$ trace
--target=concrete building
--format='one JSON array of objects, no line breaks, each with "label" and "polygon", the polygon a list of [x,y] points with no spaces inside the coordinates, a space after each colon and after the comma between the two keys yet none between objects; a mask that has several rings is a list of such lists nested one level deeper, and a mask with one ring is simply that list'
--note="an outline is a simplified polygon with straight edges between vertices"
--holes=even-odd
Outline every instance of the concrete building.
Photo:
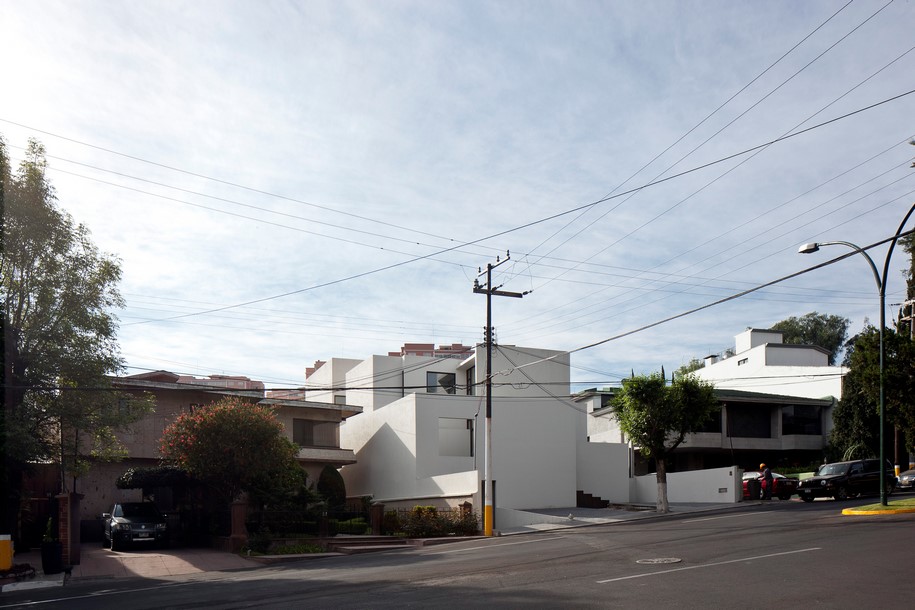
[{"label": "concrete building", "polygon": [[[119,490],[114,483],[130,467],[155,467],[161,462],[157,444],[165,428],[180,414],[189,412],[227,396],[241,396],[245,399],[274,407],[278,419],[283,425],[287,437],[300,445],[298,460],[312,483],[316,482],[324,466],[328,464],[339,467],[355,461],[354,451],[341,447],[339,440],[340,425],[347,418],[360,413],[359,407],[306,401],[302,395],[266,392],[263,383],[240,376],[223,376],[197,377],[178,375],[164,370],[115,379],[114,386],[129,394],[150,393],[155,397],[156,405],[155,411],[131,426],[130,432],[118,435],[129,453],[123,461],[108,463],[97,461],[86,475],[76,481],[76,491],[84,495],[81,511],[85,519],[110,509],[113,503],[120,501],[141,500],[141,490]],[[165,500],[163,508],[169,509]]]},{"label": "concrete building", "polygon": [[[350,496],[368,496],[387,505],[411,506],[420,503],[455,506],[469,500],[477,509],[483,505],[481,494],[485,461],[485,391],[486,350],[479,345],[463,358],[455,358],[449,353],[419,356],[404,348],[399,355],[373,356],[362,361],[332,358],[312,372],[305,381],[306,396],[312,401],[341,402],[361,408],[363,412],[348,419],[341,428],[341,443],[355,450],[356,462],[341,469]],[[565,352],[500,345],[493,354],[492,468],[497,510],[576,506],[578,493],[606,493],[616,480],[616,497],[628,496],[628,451],[625,447],[593,446],[595,461],[604,463],[601,469],[579,468],[580,453],[586,454],[586,419],[583,410],[569,399],[569,357]]]},{"label": "concrete building", "polygon": [[720,356],[715,355],[705,358],[703,367],[694,372],[697,377],[714,383],[717,388],[790,396],[817,398],[831,397],[837,400],[841,399],[843,379],[848,371],[846,367],[828,365],[829,352],[819,346],[784,344],[782,332],[773,330],[748,329],[735,336],[735,349],[733,355]]},{"label": "concrete building", "polygon": [[[700,379],[713,383],[722,408],[702,432],[688,436],[668,466],[673,470],[683,471],[737,465],[745,469],[755,469],[760,462],[776,465],[806,464],[820,459],[832,427],[832,410],[842,394],[842,383],[847,368],[828,364],[829,352],[819,346],[784,344],[781,331],[749,329],[735,336],[735,349],[724,356],[714,355],[706,358],[703,367],[692,373]],[[588,411],[588,437],[591,442],[627,442],[609,405],[613,389],[580,392],[575,399]],[[636,455],[634,470],[638,475],[653,467]]]},{"label": "concrete building", "polygon": [[[681,472],[737,465],[744,470],[755,470],[761,461],[774,466],[803,465],[819,460],[828,441],[827,420],[835,403],[834,397],[811,398],[716,388],[715,393],[720,402],[720,409],[701,431],[687,436],[668,463],[670,472]],[[629,443],[628,439],[622,431],[610,405],[614,389],[588,390],[575,396],[575,400],[584,406],[588,413],[588,440],[593,443]],[[640,457],[636,447],[633,470],[636,476],[653,471],[653,463]]]}]

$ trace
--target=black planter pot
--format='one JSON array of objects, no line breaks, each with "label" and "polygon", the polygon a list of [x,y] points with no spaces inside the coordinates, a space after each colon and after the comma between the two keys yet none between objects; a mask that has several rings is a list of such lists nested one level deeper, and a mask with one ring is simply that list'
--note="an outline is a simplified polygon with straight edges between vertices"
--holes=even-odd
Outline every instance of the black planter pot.
[{"label": "black planter pot", "polygon": [[62,543],[58,541],[56,542],[42,542],[41,547],[42,568],[43,574],[57,574],[63,572],[62,553]]}]

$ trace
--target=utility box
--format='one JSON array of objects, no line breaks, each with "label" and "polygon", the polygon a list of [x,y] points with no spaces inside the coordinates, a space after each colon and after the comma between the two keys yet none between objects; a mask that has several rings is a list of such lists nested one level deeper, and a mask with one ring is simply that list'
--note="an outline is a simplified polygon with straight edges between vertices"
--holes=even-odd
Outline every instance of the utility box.
[{"label": "utility box", "polygon": [[12,568],[13,550],[13,544],[10,535],[0,535],[0,570],[8,570]]}]

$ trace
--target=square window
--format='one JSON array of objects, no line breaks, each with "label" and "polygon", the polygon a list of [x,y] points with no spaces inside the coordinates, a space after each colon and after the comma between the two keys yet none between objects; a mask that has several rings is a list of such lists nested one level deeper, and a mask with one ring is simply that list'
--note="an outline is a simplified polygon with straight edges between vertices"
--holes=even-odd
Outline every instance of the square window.
[{"label": "square window", "polygon": [[456,378],[455,373],[448,373],[426,372],[427,393],[431,393],[456,394]]}]

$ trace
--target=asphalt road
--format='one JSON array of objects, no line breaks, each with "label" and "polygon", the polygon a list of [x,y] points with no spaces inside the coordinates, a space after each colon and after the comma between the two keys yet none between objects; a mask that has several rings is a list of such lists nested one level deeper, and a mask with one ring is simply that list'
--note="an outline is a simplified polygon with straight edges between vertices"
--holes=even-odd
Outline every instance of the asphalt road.
[{"label": "asphalt road", "polygon": [[124,579],[73,583],[65,587],[3,594],[0,607],[95,608],[410,608],[723,608],[911,608],[913,595],[907,588],[915,538],[915,514],[879,517],[841,516],[841,508],[874,502],[873,498],[842,503],[821,500],[808,505],[795,499],[683,517],[674,516],[624,523],[461,542],[436,547],[334,558],[241,571],[202,574],[180,579]]}]

